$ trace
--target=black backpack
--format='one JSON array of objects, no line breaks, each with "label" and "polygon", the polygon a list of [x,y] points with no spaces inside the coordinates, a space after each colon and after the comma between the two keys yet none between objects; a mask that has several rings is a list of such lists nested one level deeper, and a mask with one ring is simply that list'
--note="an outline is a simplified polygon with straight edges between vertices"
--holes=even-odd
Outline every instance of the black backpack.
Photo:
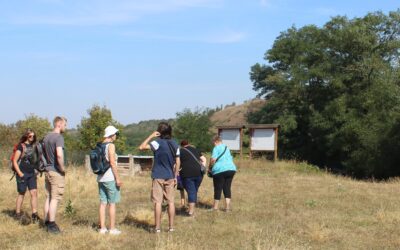
[{"label": "black backpack", "polygon": [[48,162],[46,154],[45,145],[43,140],[40,140],[39,142],[35,144],[35,151],[37,159],[36,157],[35,161],[35,169],[40,173],[44,172],[45,171],[47,166],[48,166]]},{"label": "black backpack", "polygon": [[107,160],[105,156],[105,149],[108,143],[97,143],[96,147],[90,151],[90,163],[93,173],[99,175],[103,174],[110,168],[110,164]]}]

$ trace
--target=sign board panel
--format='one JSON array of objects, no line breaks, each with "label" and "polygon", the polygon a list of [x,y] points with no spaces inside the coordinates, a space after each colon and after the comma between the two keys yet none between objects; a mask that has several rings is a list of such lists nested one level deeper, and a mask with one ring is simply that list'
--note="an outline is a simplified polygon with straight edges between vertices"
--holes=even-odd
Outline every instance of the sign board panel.
[{"label": "sign board panel", "polygon": [[257,150],[274,151],[275,149],[275,133],[274,129],[254,129],[253,134],[251,140],[251,150]]},{"label": "sign board panel", "polygon": [[240,151],[241,147],[240,143],[241,143],[240,137],[241,133],[240,134],[240,129],[221,129],[220,134],[222,141],[230,150]]}]

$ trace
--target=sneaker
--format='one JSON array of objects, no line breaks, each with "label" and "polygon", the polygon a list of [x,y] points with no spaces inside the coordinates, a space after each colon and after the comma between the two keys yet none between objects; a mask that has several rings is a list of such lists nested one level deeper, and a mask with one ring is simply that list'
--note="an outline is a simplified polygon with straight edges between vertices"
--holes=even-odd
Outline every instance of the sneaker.
[{"label": "sneaker", "polygon": [[211,208],[206,211],[210,212],[214,212],[218,211],[218,209],[212,208]]},{"label": "sneaker", "polygon": [[48,223],[47,227],[47,231],[48,233],[57,234],[61,233],[61,232],[57,224],[55,222],[53,223]]},{"label": "sneaker", "polygon": [[39,222],[40,221],[40,217],[36,214],[38,213],[33,213],[31,219],[32,217],[32,223],[35,224]]},{"label": "sneaker", "polygon": [[173,228],[169,228],[168,231],[168,233],[173,232],[176,230]]},{"label": "sneaker", "polygon": [[154,228],[152,231],[152,232],[157,234],[160,233],[161,233],[161,229]]},{"label": "sneaker", "polygon": [[108,233],[108,229],[106,228],[101,228],[101,230],[100,228],[98,232],[101,234],[105,234]]},{"label": "sneaker", "polygon": [[14,218],[15,220],[20,221],[22,218],[23,214],[21,213],[15,213]]},{"label": "sneaker", "polygon": [[121,234],[121,231],[115,228],[110,230],[109,229],[109,234],[112,235],[117,235]]}]

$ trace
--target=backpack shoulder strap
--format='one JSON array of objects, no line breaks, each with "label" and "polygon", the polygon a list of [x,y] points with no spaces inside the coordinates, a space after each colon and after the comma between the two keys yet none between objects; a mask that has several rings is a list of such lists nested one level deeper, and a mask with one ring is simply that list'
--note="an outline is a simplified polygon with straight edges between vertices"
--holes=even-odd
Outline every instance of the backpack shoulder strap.
[{"label": "backpack shoulder strap", "polygon": [[201,165],[200,161],[199,161],[191,151],[184,147],[181,147],[181,149],[183,149],[187,152],[194,158],[197,163]]},{"label": "backpack shoulder strap", "polygon": [[20,154],[20,159],[22,159],[25,155],[26,150],[26,146],[25,143],[21,143],[22,149],[21,156]]},{"label": "backpack shoulder strap", "polygon": [[227,149],[227,146],[225,146],[225,148],[221,155],[219,155],[214,164],[224,155]]},{"label": "backpack shoulder strap", "polygon": [[100,142],[102,143],[99,143],[101,150],[103,159],[106,161],[107,161],[106,153],[109,153],[107,152],[106,151],[107,145],[111,143],[112,144],[111,142],[104,142],[106,143]]},{"label": "backpack shoulder strap", "polygon": [[173,157],[174,158],[176,158],[176,151],[174,147],[170,142],[169,140],[166,140],[166,142],[170,150]]}]

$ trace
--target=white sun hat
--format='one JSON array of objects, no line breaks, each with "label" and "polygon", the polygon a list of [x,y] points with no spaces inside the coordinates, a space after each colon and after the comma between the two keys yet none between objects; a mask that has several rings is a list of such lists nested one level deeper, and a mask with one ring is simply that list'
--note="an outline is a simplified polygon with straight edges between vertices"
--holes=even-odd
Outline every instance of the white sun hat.
[{"label": "white sun hat", "polygon": [[105,132],[105,133],[103,137],[109,137],[117,133],[119,130],[117,129],[113,126],[109,126],[104,130]]}]

